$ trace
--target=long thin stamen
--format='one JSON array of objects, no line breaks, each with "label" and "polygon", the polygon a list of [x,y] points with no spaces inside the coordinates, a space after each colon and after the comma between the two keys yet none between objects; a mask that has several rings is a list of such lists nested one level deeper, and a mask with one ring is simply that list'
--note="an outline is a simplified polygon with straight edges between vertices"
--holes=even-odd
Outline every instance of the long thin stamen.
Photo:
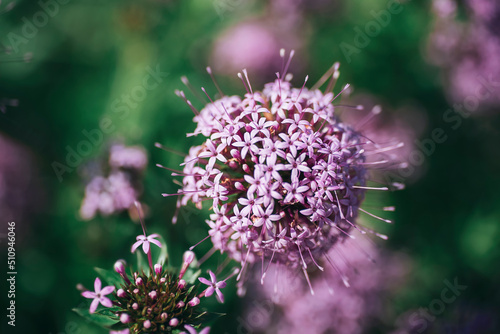
[{"label": "long thin stamen", "polygon": [[302,269],[307,282],[310,289],[311,296],[312,295],[314,295],[314,291],[308,274],[306,268],[303,267]]},{"label": "long thin stamen", "polygon": [[197,243],[189,248],[190,252],[191,251],[197,246],[206,240],[211,236],[209,235],[208,235],[205,237]]},{"label": "long thin stamen", "polygon": [[361,208],[359,208],[360,211],[370,216],[385,222],[388,223],[394,223],[391,220],[382,218],[371,213]]},{"label": "long thin stamen", "polygon": [[333,73],[339,69],[340,63],[336,62],[323,74],[323,75],[318,81],[316,84],[315,83],[311,89],[312,90],[316,90],[320,88],[333,74]]},{"label": "long thin stamen", "polygon": [[206,70],[210,76],[213,82],[221,97],[223,97],[225,96],[221,89],[220,88],[216,80],[214,75],[213,74],[212,69],[209,67],[207,67]]},{"label": "long thin stamen", "polygon": [[155,147],[159,148],[170,153],[172,153],[180,156],[185,157],[188,155],[186,154],[164,146],[161,144],[157,142],[155,144]]},{"label": "long thin stamen", "polygon": [[190,83],[187,77],[182,75],[181,80],[183,83],[198,100],[200,100],[201,103],[206,104],[207,102],[194,88]]}]

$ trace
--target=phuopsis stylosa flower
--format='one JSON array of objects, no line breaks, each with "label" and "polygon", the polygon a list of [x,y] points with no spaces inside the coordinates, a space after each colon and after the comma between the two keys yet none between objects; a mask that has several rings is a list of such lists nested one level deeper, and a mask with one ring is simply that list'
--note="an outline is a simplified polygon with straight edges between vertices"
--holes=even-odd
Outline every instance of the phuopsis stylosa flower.
[{"label": "phuopsis stylosa flower", "polygon": [[[177,194],[164,194],[164,196],[179,196],[177,204],[178,209],[192,201],[199,209],[205,202],[214,210],[206,224],[210,227],[209,236],[215,250],[220,250],[241,263],[240,279],[248,263],[262,262],[262,281],[271,263],[277,263],[293,269],[301,269],[309,282],[307,268],[312,264],[322,271],[324,259],[335,267],[334,261],[326,254],[333,246],[349,237],[352,229],[385,237],[361,225],[358,220],[359,212],[386,222],[391,222],[361,208],[367,190],[389,190],[390,186],[374,184],[370,170],[397,166],[385,153],[400,147],[402,143],[386,145],[375,143],[356,130],[354,126],[343,123],[336,115],[337,108],[363,108],[359,106],[344,106],[333,103],[349,86],[334,95],[333,90],[339,74],[337,62],[311,89],[306,88],[307,76],[302,87],[294,88],[287,70],[293,54],[286,61],[282,50],[283,70],[276,74],[276,80],[265,85],[262,91],[253,89],[246,70],[238,74],[246,90],[244,96],[225,96],[213,78],[221,98],[213,101],[202,87],[210,102],[199,112],[181,91],[177,93],[195,113],[196,130],[187,136],[201,135],[204,141],[201,145],[192,147],[184,161],[182,171],[174,171],[173,176],[183,176],[182,187]],[[370,118],[381,112],[378,105],[365,117]],[[330,78],[325,91],[318,90]],[[211,69],[207,68],[208,73],[213,77]]]}]

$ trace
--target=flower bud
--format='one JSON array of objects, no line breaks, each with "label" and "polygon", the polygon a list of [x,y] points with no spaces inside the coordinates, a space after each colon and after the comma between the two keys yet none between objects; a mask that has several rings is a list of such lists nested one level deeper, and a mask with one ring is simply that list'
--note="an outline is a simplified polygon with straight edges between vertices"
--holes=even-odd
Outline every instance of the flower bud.
[{"label": "flower bud", "polygon": [[120,316],[120,321],[124,324],[129,323],[131,320],[130,316],[126,313],[122,313]]},{"label": "flower bud", "polygon": [[157,292],[154,290],[149,293],[149,297],[154,300],[154,298],[155,300],[157,296]]},{"label": "flower bud", "polygon": [[143,283],[143,281],[141,277],[138,277],[135,282],[137,286],[138,285],[142,285]]},{"label": "flower bud", "polygon": [[181,279],[180,279],[178,283],[178,288],[181,289],[185,288],[187,284],[187,282],[185,280]]},{"label": "flower bud", "polygon": [[168,314],[164,312],[163,312],[160,317],[162,317],[160,318],[164,321],[168,318]]},{"label": "flower bud", "polygon": [[160,283],[163,283],[161,284],[166,283],[166,279],[167,278],[163,277],[160,279]]},{"label": "flower bud", "polygon": [[179,322],[177,318],[172,318],[169,323],[170,326],[175,327],[179,324]]},{"label": "flower bud", "polygon": [[144,328],[149,329],[151,326],[151,322],[148,320],[144,321],[143,324]]},{"label": "flower bud", "polygon": [[234,158],[239,160],[240,158],[241,160],[241,155],[239,151],[240,150],[234,149],[233,148],[230,152],[231,156]]},{"label": "flower bud", "polygon": [[227,164],[228,164],[229,168],[234,169],[232,170],[236,170],[239,166],[239,164],[237,160],[236,160],[230,159],[232,160],[229,160]]},{"label": "flower bud", "polygon": [[122,289],[118,289],[117,292],[117,296],[122,298],[126,297],[126,292]]},{"label": "flower bud", "polygon": [[137,294],[141,291],[140,290],[136,288],[136,289],[133,290],[134,295],[135,294]]},{"label": "flower bud", "polygon": [[160,275],[162,272],[162,265],[160,264],[155,264],[154,266],[154,270],[156,275]]},{"label": "flower bud", "polygon": [[134,303],[133,302],[132,307],[134,310],[138,310],[139,306],[138,307],[138,303]]},{"label": "flower bud", "polygon": [[195,257],[195,256],[194,252],[190,251],[186,251],[183,256],[183,259],[185,264],[187,263],[188,265],[192,263]]},{"label": "flower bud", "polygon": [[179,301],[177,305],[176,304],[176,308],[182,308],[186,305],[185,304],[183,301]]},{"label": "flower bud", "polygon": [[121,275],[125,275],[125,268],[126,262],[123,260],[117,260],[114,265],[114,269],[117,273]]},{"label": "flower bud", "polygon": [[188,302],[189,306],[193,307],[198,305],[199,303],[200,305],[200,299],[198,297],[194,297],[191,301]]}]

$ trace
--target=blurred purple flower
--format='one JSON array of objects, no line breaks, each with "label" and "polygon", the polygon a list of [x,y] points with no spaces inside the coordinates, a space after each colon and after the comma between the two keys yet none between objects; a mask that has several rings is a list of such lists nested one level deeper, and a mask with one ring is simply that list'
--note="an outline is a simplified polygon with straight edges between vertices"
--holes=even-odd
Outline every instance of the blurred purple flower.
[{"label": "blurred purple flower", "polygon": [[[301,50],[304,43],[304,38],[307,34],[307,25],[303,25],[300,31],[297,29],[298,25],[287,26],[276,22],[276,15],[273,19],[264,17],[252,19],[235,25],[230,27],[219,36],[214,45],[211,57],[211,62],[216,72],[226,75],[231,76],[245,68],[254,75],[256,83],[264,83],[265,81],[272,80],[275,70],[280,68],[282,60],[279,56],[279,51],[281,48]],[[279,17],[284,19],[284,13],[280,13]],[[302,61],[297,64],[303,64],[306,62]]]},{"label": "blurred purple flower", "polygon": [[[0,133],[0,211],[2,219],[0,225],[3,229],[3,231],[7,231],[7,223],[11,221],[16,221],[16,239],[20,241],[33,229],[27,225],[34,222],[33,216],[40,212],[45,204],[45,199],[42,179],[41,179],[38,167],[39,164],[35,156],[28,147]],[[7,246],[7,242],[2,244]]]},{"label": "blurred purple flower", "polygon": [[181,332],[180,334],[209,334],[210,330],[210,327],[207,327],[203,329],[199,332],[197,332],[195,328],[189,325],[185,325],[185,329],[187,329],[189,333],[185,332]]},{"label": "blurred purple flower", "polygon": [[147,157],[145,151],[142,147],[127,147],[117,144],[110,148],[108,165],[106,170],[110,169],[106,176],[93,173],[92,178],[85,188],[85,195],[80,210],[81,219],[88,220],[94,218],[99,212],[103,217],[129,209],[141,194],[141,185],[140,183],[141,173],[147,164]]},{"label": "blurred purple flower", "polygon": [[457,15],[458,10],[456,0],[434,0],[433,5],[435,16],[434,28],[429,37],[427,45],[427,55],[430,62],[443,68],[444,84],[449,99],[454,103],[460,103],[466,108],[468,113],[480,112],[500,106],[500,64],[497,56],[500,52],[500,3],[495,0],[470,0],[466,1],[468,9],[468,21],[458,20]]},{"label": "blurred purple flower", "polygon": [[[273,266],[269,271],[270,279],[261,284],[260,275],[256,276],[251,287],[251,292],[245,300],[246,309],[241,322],[245,326],[245,330],[256,334],[265,333],[283,334],[288,333],[305,333],[318,334],[322,333],[341,334],[347,333],[354,334],[366,333],[373,321],[380,322],[385,320],[386,310],[392,306],[383,301],[388,300],[409,280],[412,265],[404,254],[390,254],[378,251],[371,243],[348,240],[330,251],[328,255],[333,264],[327,267],[322,275],[311,273],[311,281],[315,294],[311,295],[307,283],[294,272]],[[349,288],[343,283],[344,279],[349,281]],[[377,261],[377,265],[370,261]]]}]

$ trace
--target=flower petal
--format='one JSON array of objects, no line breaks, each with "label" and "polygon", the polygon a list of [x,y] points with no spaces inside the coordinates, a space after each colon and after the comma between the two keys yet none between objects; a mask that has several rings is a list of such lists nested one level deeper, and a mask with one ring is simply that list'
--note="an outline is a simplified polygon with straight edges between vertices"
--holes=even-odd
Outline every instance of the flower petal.
[{"label": "flower petal", "polygon": [[162,248],[162,245],[160,241],[155,239],[151,239],[153,238],[149,239],[150,242],[155,244],[156,245],[160,248]]},{"label": "flower petal", "polygon": [[215,290],[214,287],[210,286],[212,287],[207,288],[206,292],[205,293],[205,297],[209,297],[213,294]]},{"label": "flower petal", "polygon": [[94,285],[96,295],[97,294],[101,291],[101,286],[102,286],[101,281],[98,276],[95,280]]},{"label": "flower petal", "polygon": [[224,296],[220,290],[218,289],[216,289],[217,298],[220,303],[224,303]]},{"label": "flower petal", "polygon": [[197,334],[197,333],[196,329],[189,325],[185,325],[185,329],[187,329],[189,333],[190,334]]},{"label": "flower petal", "polygon": [[205,328],[198,333],[200,334],[209,334],[210,330],[210,327],[207,327]]},{"label": "flower petal", "polygon": [[113,286],[108,286],[104,287],[101,291],[101,295],[106,295],[112,293],[115,289],[115,287]]},{"label": "flower petal", "polygon": [[205,278],[203,277],[199,277],[198,279],[201,283],[211,286],[212,284],[212,282],[211,282]]},{"label": "flower petal", "polygon": [[208,272],[211,278],[212,283],[216,283],[217,282],[216,277],[216,276],[213,272],[209,270]]},{"label": "flower petal", "polygon": [[136,251],[135,250],[145,241],[142,240],[140,240],[136,242],[132,245],[131,251],[132,253]]},{"label": "flower petal", "polygon": [[89,311],[91,314],[95,312],[99,304],[99,298],[98,300],[97,298],[93,300],[90,306]]},{"label": "flower petal", "polygon": [[101,297],[99,300],[102,305],[106,307],[111,307],[113,306],[112,302],[109,298],[105,297]]},{"label": "flower petal", "polygon": [[148,253],[150,249],[150,245],[149,241],[144,241],[142,245],[142,246],[144,253],[148,254],[146,253]]},{"label": "flower petal", "polygon": [[93,292],[89,291],[84,291],[83,293],[82,291],[82,296],[86,298],[96,298],[97,295]]}]

